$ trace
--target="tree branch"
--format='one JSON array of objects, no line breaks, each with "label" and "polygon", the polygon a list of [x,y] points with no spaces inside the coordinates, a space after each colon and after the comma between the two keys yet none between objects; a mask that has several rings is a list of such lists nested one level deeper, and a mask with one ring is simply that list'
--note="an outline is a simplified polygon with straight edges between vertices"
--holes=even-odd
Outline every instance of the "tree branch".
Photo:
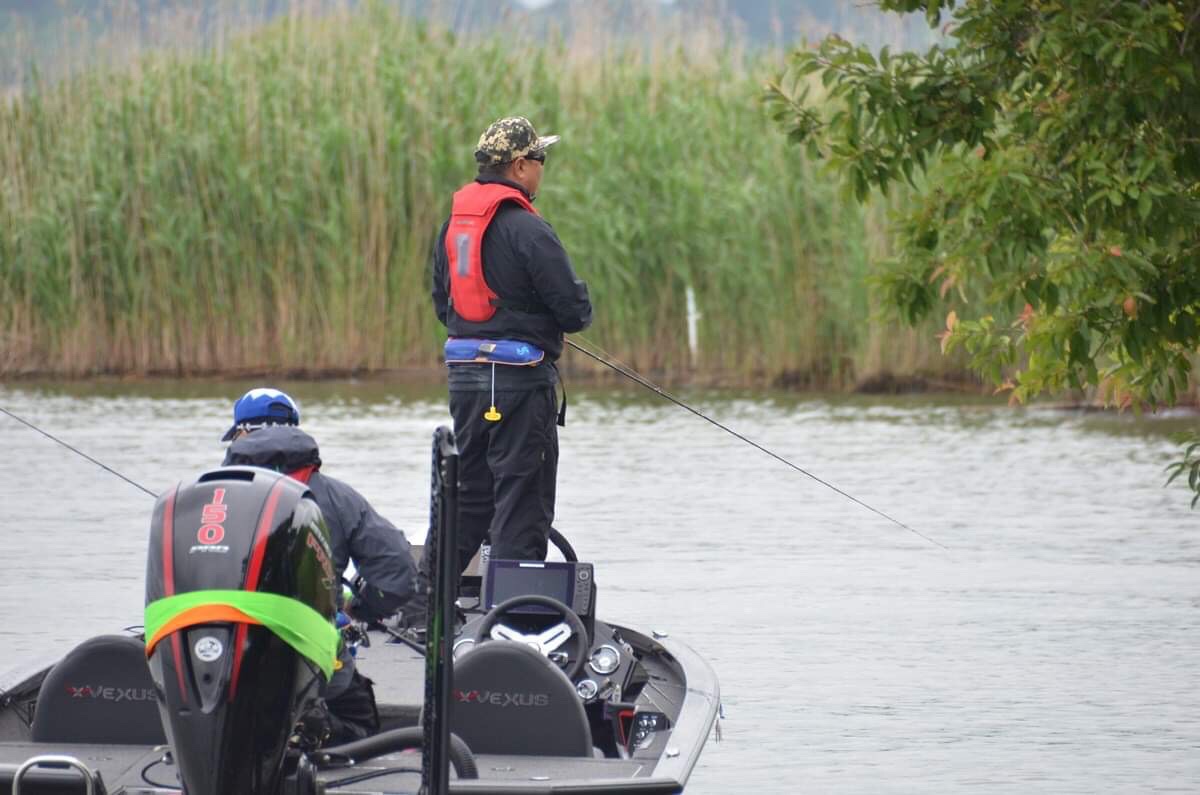
[{"label": "tree branch", "polygon": [[1185,54],[1188,37],[1194,24],[1200,17],[1200,8],[1198,6],[1186,23],[1180,43],[1179,52],[1181,56]]}]

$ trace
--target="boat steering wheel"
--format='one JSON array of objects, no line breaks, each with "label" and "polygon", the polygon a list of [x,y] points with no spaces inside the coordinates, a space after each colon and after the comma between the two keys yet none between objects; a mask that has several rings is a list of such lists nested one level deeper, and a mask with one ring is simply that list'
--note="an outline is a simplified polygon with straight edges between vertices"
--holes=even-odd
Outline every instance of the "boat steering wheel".
[{"label": "boat steering wheel", "polygon": [[[567,658],[572,661],[567,665],[558,664],[568,678],[573,681],[582,668],[589,649],[587,632],[580,618],[567,606],[554,598],[534,594],[513,597],[493,607],[483,618],[478,629],[479,643],[491,640],[503,640],[524,643],[547,657],[564,645],[568,639],[573,639],[573,654]],[[523,634],[500,622],[514,609],[522,606],[534,606],[552,609],[565,620],[540,633]]]}]

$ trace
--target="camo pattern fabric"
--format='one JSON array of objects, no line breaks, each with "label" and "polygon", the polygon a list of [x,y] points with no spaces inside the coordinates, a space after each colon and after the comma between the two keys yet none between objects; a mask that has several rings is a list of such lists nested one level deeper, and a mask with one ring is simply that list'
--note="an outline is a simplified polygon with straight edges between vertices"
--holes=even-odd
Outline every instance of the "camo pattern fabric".
[{"label": "camo pattern fabric", "polygon": [[519,116],[502,118],[492,123],[480,137],[475,154],[476,161],[481,165],[489,165],[506,163],[544,150],[558,141],[560,136],[555,135],[539,137],[533,125],[528,119]]}]

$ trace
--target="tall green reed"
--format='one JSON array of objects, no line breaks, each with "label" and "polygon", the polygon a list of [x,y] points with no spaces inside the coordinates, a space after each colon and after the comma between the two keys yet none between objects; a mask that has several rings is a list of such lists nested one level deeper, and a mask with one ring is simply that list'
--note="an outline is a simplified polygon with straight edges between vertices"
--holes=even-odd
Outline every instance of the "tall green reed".
[{"label": "tall green reed", "polygon": [[[597,312],[589,338],[633,366],[738,381],[789,379],[834,386],[900,359],[912,370],[944,368],[931,334],[899,336],[876,320],[865,281],[869,249],[887,246],[880,223],[839,197],[834,181],[788,146],[757,102],[760,83],[777,68],[777,55],[748,56],[710,23],[663,31],[634,44],[588,34],[593,25],[576,25],[570,39],[533,40],[514,29],[470,38],[373,6],[362,12],[321,17],[299,13],[204,51],[159,50],[76,77],[35,86],[0,110],[0,372],[96,373],[304,372],[374,370],[437,364],[441,331],[429,306],[428,255],[454,189],[473,175],[472,151],[480,130],[496,117],[519,113],[564,139],[550,154],[539,207],[558,232],[591,290]],[[693,363],[687,346],[684,295],[694,290],[701,313],[699,355]]]}]

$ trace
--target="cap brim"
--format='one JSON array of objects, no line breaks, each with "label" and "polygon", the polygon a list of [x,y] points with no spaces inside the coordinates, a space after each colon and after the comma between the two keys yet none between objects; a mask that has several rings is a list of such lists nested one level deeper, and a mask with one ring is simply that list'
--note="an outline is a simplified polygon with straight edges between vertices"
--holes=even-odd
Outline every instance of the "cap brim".
[{"label": "cap brim", "polygon": [[539,152],[544,151],[561,140],[561,136],[557,135],[548,135],[539,137],[533,151]]}]

